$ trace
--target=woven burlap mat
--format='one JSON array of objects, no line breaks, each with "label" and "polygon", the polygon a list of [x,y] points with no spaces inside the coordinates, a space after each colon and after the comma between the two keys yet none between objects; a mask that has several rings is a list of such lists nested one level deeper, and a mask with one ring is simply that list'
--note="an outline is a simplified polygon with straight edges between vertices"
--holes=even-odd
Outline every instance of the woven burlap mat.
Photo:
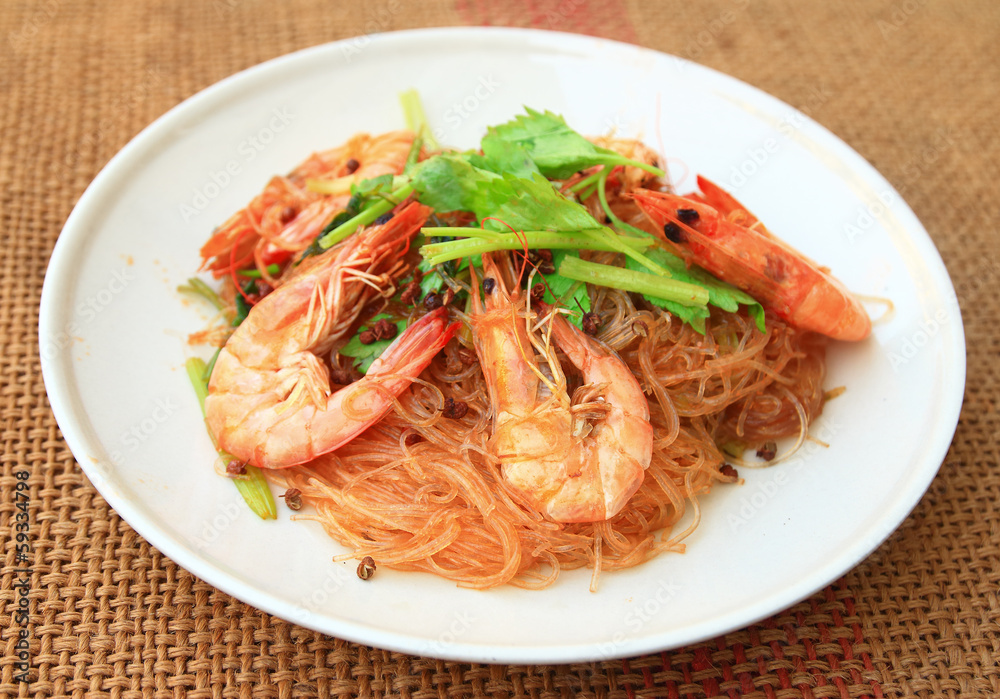
[{"label": "woven burlap mat", "polygon": [[[399,0],[265,2],[261,0],[124,1],[6,0],[0,4],[0,270],[0,408],[4,425],[0,515],[4,564],[0,597],[0,694],[7,696],[281,696],[306,695],[698,697],[718,694],[775,697],[1000,696],[998,401],[1000,245],[998,241],[1000,158],[1000,6],[994,1],[905,0],[820,3],[744,0],[654,4],[611,0],[447,0],[410,7]],[[36,332],[40,290],[50,251],[74,203],[103,164],[145,125],[196,91],[248,66],[300,48],[369,31],[460,24],[531,26],[606,36],[686,56],[747,81],[805,110],[860,152],[902,192],[932,235],[958,288],[968,336],[968,387],[961,421],[943,469],[911,516],[872,556],[825,590],[762,623],[689,647],[631,659],[563,666],[490,666],[432,660],[364,647],[312,632],[246,606],[189,574],[149,546],[107,505],[74,463],[49,409],[40,373]],[[15,538],[18,475],[28,484],[31,558],[19,564]],[[24,682],[18,672],[18,604],[28,598],[30,669]],[[24,565],[32,571],[28,592],[13,587]]]}]

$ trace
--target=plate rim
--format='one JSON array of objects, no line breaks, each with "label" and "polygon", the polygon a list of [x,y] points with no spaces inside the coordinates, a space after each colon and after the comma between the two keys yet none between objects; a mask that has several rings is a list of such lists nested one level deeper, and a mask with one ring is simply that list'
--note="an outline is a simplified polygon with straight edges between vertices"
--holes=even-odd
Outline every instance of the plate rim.
[{"label": "plate rim", "polygon": [[[58,273],[78,246],[84,245],[96,231],[81,231],[77,223],[101,197],[118,172],[121,162],[129,163],[133,153],[154,146],[168,136],[173,123],[190,118],[244,83],[293,63],[333,53],[359,37],[349,37],[278,56],[225,77],[181,101],[144,128],[108,161],[86,188],[67,219],[52,250],[42,288],[39,310],[39,353],[43,379],[53,415],[77,463],[108,503],[136,532],[181,567],[245,603],[288,621],[295,606],[279,597],[257,589],[189,553],[188,548],[149,519],[126,499],[116,495],[86,461],[88,437],[84,433],[61,384],[72,372],[63,372],[60,363],[45,356],[45,349],[59,316],[55,307],[68,284],[66,275]],[[960,361],[949,367],[955,389],[943,406],[946,417],[930,456],[922,459],[927,466],[919,471],[924,477],[911,482],[911,487],[898,493],[879,521],[893,520],[884,533],[820,569],[809,578],[779,592],[735,613],[691,625],[696,632],[678,640],[662,641],[670,632],[630,638],[609,654],[599,652],[595,644],[501,646],[459,641],[439,650],[433,657],[468,662],[574,662],[625,657],[696,643],[760,621],[808,597],[850,571],[875,550],[910,516],[942,466],[957,427],[964,395],[967,368],[964,326],[959,309],[953,324],[953,343],[948,349]],[[614,40],[540,29],[496,27],[449,27],[401,30],[367,36],[375,46],[415,40],[430,42],[443,34],[481,36],[531,48],[533,39],[547,38],[562,55],[573,49],[591,55],[596,41],[626,55],[651,55],[678,61],[692,71],[707,71],[728,85],[736,85],[768,103],[795,109],[775,96],[732,76],[672,54]],[[915,240],[922,262],[936,267],[948,284],[942,290],[957,310],[954,286],[931,237],[901,196],[869,162],[841,138],[807,116],[811,132],[817,132],[843,146],[837,154],[848,159],[847,165],[896,194],[907,218],[905,229],[923,234]],[[351,641],[411,654],[422,654],[428,639],[415,634],[378,629],[336,618],[333,629],[317,622],[325,616],[318,614],[308,620],[291,622]],[[783,598],[777,607],[771,597]]]}]

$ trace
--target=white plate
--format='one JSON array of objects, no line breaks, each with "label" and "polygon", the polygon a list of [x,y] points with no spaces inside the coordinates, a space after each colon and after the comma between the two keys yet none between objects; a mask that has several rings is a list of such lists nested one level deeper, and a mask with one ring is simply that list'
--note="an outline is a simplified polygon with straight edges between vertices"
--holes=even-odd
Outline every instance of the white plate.
[{"label": "white plate", "polygon": [[[141,535],[180,565],[243,601],[294,622],[346,639],[418,655],[486,662],[564,662],[628,656],[686,644],[747,625],[795,603],[855,566],[899,525],[918,501],[941,464],[956,426],[965,381],[964,337],[958,305],[944,266],[924,229],[891,186],[853,150],[793,108],[732,78],[664,54],[599,39],[529,30],[439,29],[356,38],[299,52],[235,75],[182,103],[141,133],[111,161],[81,198],[56,245],[42,295],[40,339],[44,377],[55,416],[72,451],[103,496]],[[433,576],[380,569],[374,581],[359,581],[352,565],[329,562],[341,550],[312,523],[275,522],[263,523],[243,507],[231,483],[212,474],[213,452],[183,368],[187,333],[202,327],[208,313],[174,291],[199,265],[197,250],[211,230],[250,199],[274,173],[285,172],[314,149],[335,145],[359,130],[378,132],[402,126],[397,94],[416,86],[441,142],[459,146],[475,145],[487,125],[510,119],[524,105],[557,111],[581,132],[638,135],[735,192],[780,235],[825,264],[854,291],[893,299],[896,313],[865,342],[830,349],[828,387],[847,385],[846,394],[829,404],[812,433],[831,447],[808,446],[791,462],[765,471],[743,471],[745,486],[720,487],[703,501],[703,520],[683,555],[668,555],[629,571],[603,575],[598,593],[588,593],[589,571],[574,571],[545,591],[461,589]]]}]

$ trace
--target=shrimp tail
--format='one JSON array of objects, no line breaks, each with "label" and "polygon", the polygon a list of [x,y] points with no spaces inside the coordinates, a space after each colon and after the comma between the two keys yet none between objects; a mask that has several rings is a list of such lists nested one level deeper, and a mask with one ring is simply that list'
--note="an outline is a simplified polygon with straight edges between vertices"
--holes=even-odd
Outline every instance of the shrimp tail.
[{"label": "shrimp tail", "polygon": [[[427,314],[406,329],[371,365],[362,380],[332,395],[327,410],[339,412],[339,419],[325,423],[329,428],[318,432],[316,442],[324,444],[322,453],[333,451],[349,442],[388,413],[396,399],[430,363],[437,354],[452,338],[460,327],[458,322],[447,324],[447,308],[441,307]],[[321,455],[315,452],[310,458]]]},{"label": "shrimp tail", "polygon": [[375,378],[393,374],[416,376],[428,365],[433,358],[452,338],[461,326],[457,321],[445,326],[447,319],[447,308],[439,307],[419,319],[394,341],[372,364],[366,373],[366,377]]}]

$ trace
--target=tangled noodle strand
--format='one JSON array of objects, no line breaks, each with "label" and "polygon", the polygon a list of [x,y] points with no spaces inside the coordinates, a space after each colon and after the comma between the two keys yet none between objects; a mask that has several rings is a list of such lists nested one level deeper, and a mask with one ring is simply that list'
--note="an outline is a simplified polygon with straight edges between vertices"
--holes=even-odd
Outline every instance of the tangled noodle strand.
[{"label": "tangled noodle strand", "polygon": [[[268,475],[287,487],[299,488],[317,512],[302,517],[318,521],[332,537],[354,552],[340,558],[371,556],[381,565],[406,570],[430,572],[471,588],[485,588],[505,584],[538,589],[553,583],[561,570],[592,567],[592,590],[601,572],[636,566],[664,552],[679,552],[701,518],[697,500],[716,484],[735,481],[719,445],[734,444],[751,449],[771,440],[803,434],[822,409],[825,344],[820,337],[793,329],[770,315],[764,333],[744,314],[713,312],[703,336],[670,315],[637,308],[628,293],[602,288],[595,292],[593,307],[601,317],[600,339],[621,354],[650,398],[650,419],[655,429],[652,459],[641,487],[623,511],[605,523],[559,524],[545,520],[506,487],[489,445],[492,412],[482,371],[455,342],[448,346],[385,419],[337,451],[307,465]],[[465,402],[470,410],[460,419],[443,418],[440,409],[446,398]],[[569,375],[571,395],[580,378]]]}]

